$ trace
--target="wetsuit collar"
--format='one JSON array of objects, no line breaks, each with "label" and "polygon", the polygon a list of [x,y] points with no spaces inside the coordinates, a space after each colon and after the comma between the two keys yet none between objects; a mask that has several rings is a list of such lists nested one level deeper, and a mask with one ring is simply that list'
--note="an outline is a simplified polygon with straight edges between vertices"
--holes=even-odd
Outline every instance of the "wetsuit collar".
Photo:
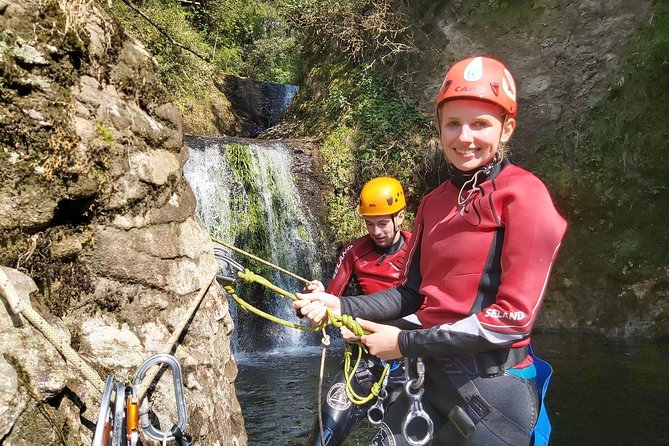
[{"label": "wetsuit collar", "polygon": [[[501,160],[496,157],[491,162],[486,165],[470,171],[461,171],[451,166],[451,170],[452,174],[451,181],[457,188],[462,188],[465,183],[472,179],[475,174],[480,171],[476,184],[480,184],[485,181],[495,178],[503,168],[510,164],[509,160],[504,157]],[[471,189],[473,185],[473,181],[471,184],[466,186],[465,190]]]},{"label": "wetsuit collar", "polygon": [[400,230],[400,236],[398,241],[386,247],[380,247],[374,243],[374,251],[380,254],[389,255],[394,254],[400,251],[405,244],[405,237]]}]

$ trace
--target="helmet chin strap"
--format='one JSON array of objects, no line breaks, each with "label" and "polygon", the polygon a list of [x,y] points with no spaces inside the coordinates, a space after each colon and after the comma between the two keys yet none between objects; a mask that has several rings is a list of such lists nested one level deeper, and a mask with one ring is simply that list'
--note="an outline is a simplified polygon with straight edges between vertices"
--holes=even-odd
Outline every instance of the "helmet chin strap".
[{"label": "helmet chin strap", "polygon": [[392,218],[393,226],[393,239],[391,245],[397,242],[398,238],[398,233],[400,232],[400,228],[399,227],[396,223],[396,218],[399,213],[398,211],[397,213],[393,214],[391,220]]}]

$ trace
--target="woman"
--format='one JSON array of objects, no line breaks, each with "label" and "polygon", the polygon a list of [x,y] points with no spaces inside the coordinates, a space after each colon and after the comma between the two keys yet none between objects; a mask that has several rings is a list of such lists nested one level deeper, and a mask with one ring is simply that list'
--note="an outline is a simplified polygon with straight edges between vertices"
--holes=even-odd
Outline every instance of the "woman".
[{"label": "woman", "polygon": [[[452,170],[452,178],[424,196],[418,210],[409,249],[409,258],[398,287],[369,295],[338,298],[325,293],[302,294],[293,305],[317,324],[325,317],[326,306],[336,314],[354,315],[369,334],[361,337],[361,342],[378,358],[422,357],[425,364],[424,395],[417,406],[415,398],[400,400],[391,407],[373,444],[420,444],[429,423],[407,423],[407,412],[424,408],[434,426],[434,445],[530,445],[539,405],[535,382],[536,370],[528,350],[530,335],[542,301],[550,272],[567,225],[556,210],[544,184],[532,174],[512,164],[504,157],[503,146],[511,137],[516,126],[516,88],[511,74],[501,62],[487,57],[474,57],[457,62],[448,72],[436,100],[437,120],[443,153]],[[388,321],[416,311],[423,329],[409,331],[369,321]]]},{"label": "woman", "polygon": [[[474,57],[457,62],[448,72],[436,99],[437,120],[442,149],[453,173],[452,178],[423,197],[416,216],[407,264],[397,287],[370,295],[339,298],[323,293],[303,294],[293,305],[317,324],[322,320],[327,306],[336,314],[352,314],[369,334],[361,337],[361,342],[378,358],[422,357],[425,364],[424,394],[418,406],[410,397],[392,406],[373,444],[420,444],[428,423],[406,423],[410,403],[414,414],[422,407],[434,425],[434,445],[530,445],[539,405],[535,382],[536,370],[528,350],[530,336],[546,287],[549,274],[567,225],[555,208],[544,184],[534,175],[512,164],[504,157],[503,147],[515,130],[517,108],[515,82],[502,62],[486,57]],[[416,311],[423,329],[408,331],[375,322],[391,320]]]}]

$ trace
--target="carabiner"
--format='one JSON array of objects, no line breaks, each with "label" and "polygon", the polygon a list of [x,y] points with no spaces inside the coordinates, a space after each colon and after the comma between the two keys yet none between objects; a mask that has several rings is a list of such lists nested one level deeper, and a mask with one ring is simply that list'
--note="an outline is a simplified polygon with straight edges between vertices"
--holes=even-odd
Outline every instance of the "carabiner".
[{"label": "carabiner", "polygon": [[228,285],[240,280],[236,273],[240,272],[244,272],[245,270],[243,266],[231,258],[227,251],[215,244],[213,249],[214,255],[219,267],[219,271],[216,276],[217,281],[223,285]]},{"label": "carabiner", "polygon": [[[417,380],[412,380],[405,381],[404,388],[405,392],[411,401],[411,406],[409,411],[402,421],[402,433],[409,445],[414,446],[421,446],[426,445],[432,440],[434,428],[433,423],[429,415],[425,411],[422,406],[421,400],[424,393],[423,387],[417,384]],[[425,436],[421,438],[417,438],[408,434],[409,425],[417,419],[421,419],[425,422],[427,431]]]},{"label": "carabiner", "polygon": [[139,443],[139,404],[137,392],[138,389],[134,386],[130,386],[130,393],[127,397],[126,406],[126,413],[125,417],[126,421],[126,436],[128,445],[135,446]]},{"label": "carabiner", "polygon": [[123,432],[125,423],[125,401],[126,397],[125,392],[125,384],[117,383],[116,387],[114,416],[112,440],[112,446],[125,446],[125,433]]},{"label": "carabiner", "polygon": [[164,444],[168,441],[175,440],[174,429],[178,428],[181,432],[185,431],[187,423],[187,414],[183,389],[183,382],[181,368],[179,363],[172,355],[162,354],[156,354],[147,359],[138,369],[133,379],[133,386],[139,387],[149,368],[157,364],[164,364],[170,367],[172,372],[178,420],[175,426],[169,431],[162,431],[153,426],[149,418],[149,407],[148,398],[145,394],[140,402],[140,422],[142,429],[146,435],[155,440],[160,441]]},{"label": "carabiner", "polygon": [[92,446],[109,446],[110,435],[112,428],[112,422],[111,397],[114,386],[114,379],[113,375],[109,375],[106,381],[102,396],[102,400],[99,412],[93,439],[92,442]]}]

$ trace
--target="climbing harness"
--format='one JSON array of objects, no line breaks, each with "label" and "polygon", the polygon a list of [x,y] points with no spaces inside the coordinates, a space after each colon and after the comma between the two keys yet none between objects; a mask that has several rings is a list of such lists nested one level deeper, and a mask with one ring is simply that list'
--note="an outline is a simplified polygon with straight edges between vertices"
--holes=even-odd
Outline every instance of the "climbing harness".
[{"label": "climbing harness", "polygon": [[[174,441],[180,446],[190,446],[192,442],[191,437],[184,433],[187,426],[187,414],[183,386],[183,380],[180,364],[172,355],[162,354],[156,354],[147,359],[137,370],[131,384],[127,384],[115,381],[113,375],[109,376],[106,381],[93,439],[92,446],[136,446],[139,442],[140,425],[142,431],[147,437],[159,441],[162,445],[166,445],[168,441]],[[150,368],[158,364],[169,366],[172,373],[178,420],[169,431],[161,431],[151,423],[148,396],[138,397],[140,386]],[[112,393],[116,394],[112,405]]]},{"label": "climbing harness", "polygon": [[[460,359],[450,358],[448,366],[463,373],[447,373],[447,378],[462,400],[464,404],[454,406],[448,414],[449,422],[466,440],[471,437],[479,423],[483,424],[490,430],[494,432],[507,444],[527,444],[530,440],[531,433],[519,425],[487,401],[480,392]],[[475,356],[469,357],[479,374],[491,376],[502,374],[526,358],[529,350],[525,347],[509,348],[480,353]]]},{"label": "climbing harness", "polygon": [[[411,401],[411,406],[409,411],[403,419],[401,428],[402,434],[410,446],[422,446],[428,444],[433,438],[434,427],[432,419],[429,415],[423,408],[421,400],[424,393],[423,382],[424,382],[425,368],[422,358],[417,358],[416,366],[418,375],[418,379],[407,379],[404,386],[404,390],[407,396]],[[411,424],[421,420],[425,423],[426,430],[426,434],[421,438],[416,437],[409,432]],[[407,375],[409,369],[407,368]]]}]

